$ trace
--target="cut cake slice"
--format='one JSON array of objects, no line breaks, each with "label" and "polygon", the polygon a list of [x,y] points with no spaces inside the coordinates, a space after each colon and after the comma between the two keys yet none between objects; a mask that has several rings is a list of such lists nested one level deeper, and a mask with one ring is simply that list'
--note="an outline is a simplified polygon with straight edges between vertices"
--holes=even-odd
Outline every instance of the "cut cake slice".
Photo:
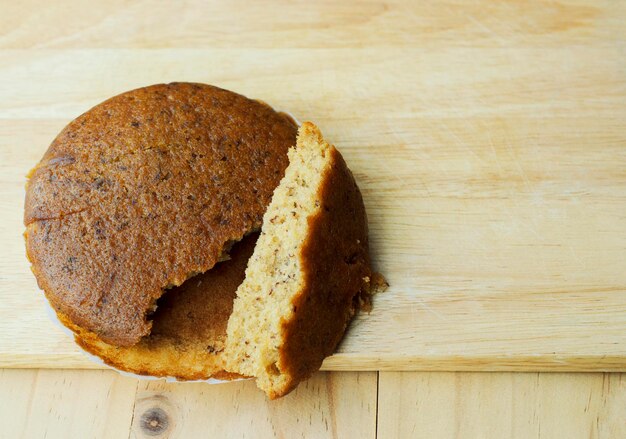
[{"label": "cut cake slice", "polygon": [[361,194],[341,154],[323,139],[321,132],[314,124],[307,122],[300,127],[296,146],[289,150],[289,163],[284,177],[275,191],[263,219],[262,232],[246,270],[246,277],[238,289],[232,313],[228,322],[226,348],[224,353],[225,369],[233,373],[256,378],[258,386],[272,399],[286,394],[320,367],[324,358],[334,352],[356,310],[370,299],[369,284],[371,273],[368,246],[367,218]]}]

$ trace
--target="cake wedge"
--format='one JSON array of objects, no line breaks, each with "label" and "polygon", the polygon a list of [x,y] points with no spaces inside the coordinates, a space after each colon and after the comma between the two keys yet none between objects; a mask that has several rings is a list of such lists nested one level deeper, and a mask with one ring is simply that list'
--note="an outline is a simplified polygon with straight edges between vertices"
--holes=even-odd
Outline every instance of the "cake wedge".
[{"label": "cake wedge", "polygon": [[225,369],[231,373],[256,378],[257,385],[272,399],[285,395],[320,367],[324,358],[333,353],[355,313],[370,300],[369,284],[371,275],[368,241],[367,218],[361,194],[352,175],[339,151],[324,140],[320,131],[313,123],[306,122],[299,128],[297,144],[288,151],[289,164],[263,218],[262,231],[246,269],[246,277],[238,289],[227,328],[227,339],[224,355]]}]

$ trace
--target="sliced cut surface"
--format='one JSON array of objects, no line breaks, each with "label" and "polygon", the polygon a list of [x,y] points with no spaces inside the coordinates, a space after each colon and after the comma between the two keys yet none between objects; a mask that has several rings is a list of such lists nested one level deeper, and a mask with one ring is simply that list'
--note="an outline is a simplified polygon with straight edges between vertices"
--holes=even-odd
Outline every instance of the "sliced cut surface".
[{"label": "sliced cut surface", "polygon": [[343,158],[336,148],[326,142],[315,124],[307,122],[300,127],[296,146],[288,151],[289,164],[264,216],[261,235],[247,266],[245,280],[237,290],[237,296],[228,324],[225,357],[226,369],[231,372],[256,378],[258,386],[272,398],[284,395],[319,368],[324,358],[332,353],[341,339],[351,318],[362,304],[369,301],[370,261],[369,257],[367,218],[361,194]]},{"label": "sliced cut surface", "polygon": [[235,244],[230,252],[231,258],[224,262],[218,263],[212,270],[189,279],[180,286],[169,289],[158,302],[158,306],[152,317],[152,332],[131,347],[118,347],[104,342],[96,334],[76,326],[62,314],[58,315],[63,324],[70,327],[76,334],[76,342],[87,351],[99,357],[106,363],[120,370],[142,375],[161,377],[174,377],[181,380],[230,379],[239,376],[224,371],[222,359],[225,343],[227,322],[231,313],[236,290],[243,280],[247,262],[253,251],[258,233],[245,237],[241,242]]}]

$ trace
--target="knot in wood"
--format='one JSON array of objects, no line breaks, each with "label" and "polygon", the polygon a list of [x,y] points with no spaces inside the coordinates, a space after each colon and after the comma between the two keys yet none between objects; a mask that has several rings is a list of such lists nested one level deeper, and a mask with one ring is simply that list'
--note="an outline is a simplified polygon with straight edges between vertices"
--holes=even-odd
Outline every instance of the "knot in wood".
[{"label": "knot in wood", "polygon": [[157,436],[166,432],[169,426],[169,419],[167,413],[162,409],[158,407],[153,407],[144,412],[141,416],[140,425],[142,432],[150,436]]}]

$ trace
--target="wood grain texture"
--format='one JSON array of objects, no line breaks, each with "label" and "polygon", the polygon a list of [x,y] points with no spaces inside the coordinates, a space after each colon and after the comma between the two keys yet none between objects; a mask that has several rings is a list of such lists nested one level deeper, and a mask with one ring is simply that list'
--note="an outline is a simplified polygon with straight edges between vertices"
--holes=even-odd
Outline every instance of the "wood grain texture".
[{"label": "wood grain texture", "polygon": [[626,6],[619,2],[592,2],[584,0],[563,0],[556,2],[510,0],[499,2],[477,1],[462,2],[451,0],[432,2],[358,0],[346,2],[327,0],[311,2],[274,1],[270,4],[237,0],[224,3],[217,0],[186,0],[184,4],[145,0],[112,0],[97,6],[76,0],[67,0],[50,4],[35,0],[4,5],[0,22],[4,32],[0,40],[0,48],[158,48],[251,47],[263,48],[394,47],[421,46],[500,47],[509,44],[532,46],[559,46],[563,44],[594,42],[605,43],[609,40],[626,36],[622,20]]},{"label": "wood grain texture", "polygon": [[82,371],[22,370],[0,369],[0,438],[120,438],[129,436],[137,385],[137,380],[123,377],[113,371]]},{"label": "wood grain texture", "polygon": [[139,438],[181,438],[205,436],[225,438],[298,438],[380,438],[429,437],[445,439],[474,437],[523,439],[528,438],[613,439],[626,437],[626,379],[624,374],[478,373],[380,372],[378,407],[376,373],[319,373],[282,400],[270,401],[248,381],[225,385],[179,384],[140,381],[123,377],[111,371],[1,370],[0,375],[0,394],[2,398],[0,438],[45,437],[50,439],[71,437],[98,438],[126,437]]},{"label": "wood grain texture", "polygon": [[165,7],[140,1],[86,7],[74,2],[8,5],[0,18],[0,220],[0,367],[97,367],[83,357],[69,339],[47,321],[42,298],[25,260],[21,232],[24,176],[65,123],[98,102],[127,89],[158,82],[188,80],[217,84],[266,101],[299,117],[315,121],[343,153],[363,191],[369,218],[374,262],[392,286],[376,298],[372,314],[358,316],[337,353],[323,364],[329,370],[626,370],[626,147],[625,3],[559,2],[383,2],[292,4],[286,1],[279,14],[257,5],[187,3],[174,18]]},{"label": "wood grain texture", "polygon": [[367,439],[376,437],[376,415],[377,373],[320,373],[300,385],[292,394],[275,401],[270,401],[249,381],[218,385],[196,384],[168,384],[161,381],[139,382],[132,426],[132,437],[142,438],[155,437],[186,438],[205,436],[208,432],[211,437],[228,438],[342,438],[355,437]]},{"label": "wood grain texture", "polygon": [[144,381],[123,377],[112,371],[0,370],[0,397],[2,405],[0,412],[0,438],[158,438],[184,438],[207,437],[232,438],[341,438],[356,437],[366,439],[376,437],[376,416],[377,374],[369,372],[359,373],[318,373],[288,396],[277,401],[269,401],[251,381],[216,385],[197,383],[169,384],[162,381]]},{"label": "wood grain texture", "polygon": [[494,373],[487,374],[473,373],[428,373],[380,372],[380,383],[378,425],[378,439],[418,437],[430,437],[443,439],[464,438],[500,438],[523,439],[527,438],[610,439],[626,437],[626,378],[624,374]]}]

